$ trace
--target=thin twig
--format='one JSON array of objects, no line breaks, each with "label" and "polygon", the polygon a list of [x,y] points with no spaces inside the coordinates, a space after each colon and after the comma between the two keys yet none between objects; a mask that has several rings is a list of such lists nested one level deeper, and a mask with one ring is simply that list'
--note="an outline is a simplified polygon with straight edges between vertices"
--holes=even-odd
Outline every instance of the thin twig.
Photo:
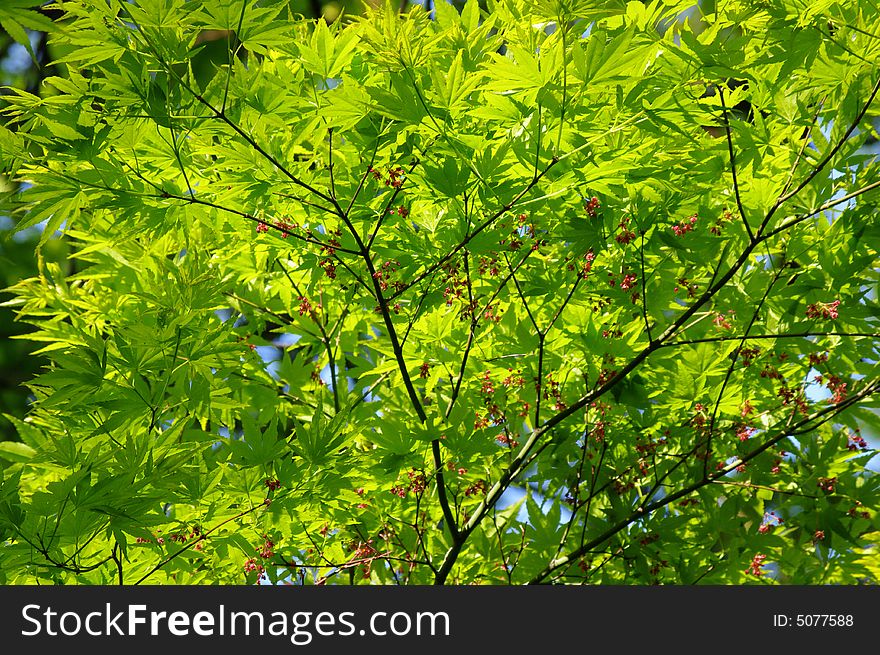
[{"label": "thin twig", "polygon": [[755,237],[749,224],[741,199],[739,185],[737,177],[737,170],[734,149],[728,115],[728,111],[724,99],[724,94],[723,89],[720,85],[718,88],[720,100],[723,111],[723,119],[728,147],[732,174],[735,197],[739,213],[750,240],[754,243]]}]

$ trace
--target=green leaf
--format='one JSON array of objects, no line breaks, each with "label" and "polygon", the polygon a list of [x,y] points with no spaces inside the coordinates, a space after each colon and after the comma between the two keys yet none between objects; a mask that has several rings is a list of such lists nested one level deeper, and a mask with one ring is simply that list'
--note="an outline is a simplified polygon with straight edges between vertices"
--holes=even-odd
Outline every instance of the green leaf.
[{"label": "green leaf", "polygon": [[19,44],[25,47],[32,60],[36,61],[36,56],[33,51],[31,43],[27,33],[20,23],[4,12],[3,14],[0,14],[0,26]]},{"label": "green leaf", "polygon": [[0,444],[0,457],[9,461],[16,462],[26,462],[33,458],[38,452],[24,443],[8,441],[2,441]]}]

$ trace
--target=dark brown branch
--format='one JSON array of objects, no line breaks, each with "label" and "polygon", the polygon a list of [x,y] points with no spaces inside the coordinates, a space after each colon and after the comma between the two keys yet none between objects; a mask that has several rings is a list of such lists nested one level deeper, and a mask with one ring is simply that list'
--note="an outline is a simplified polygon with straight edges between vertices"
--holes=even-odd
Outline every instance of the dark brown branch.
[{"label": "dark brown branch", "polygon": [[844,203],[863,194],[880,187],[880,180],[879,180],[839,198],[829,201],[819,207],[804,214],[794,217],[790,220],[781,224],[776,228],[766,233],[764,237],[768,239],[822,212]]},{"label": "dark brown branch", "polygon": [[723,118],[729,154],[735,197],[739,213],[750,240],[754,243],[755,237],[749,224],[741,199],[737,173],[736,161],[728,115],[728,111],[724,99],[723,87],[718,86],[719,96],[723,111]]},{"label": "dark brown branch", "polygon": [[797,187],[787,193],[781,195],[767,216],[772,215],[774,210],[790,199],[794,197],[814,179],[825,167],[843,146],[861,122],[870,107],[880,88],[880,78],[878,78],[866,102],[845,133],[838,142],[831,150],[813,169]]},{"label": "dark brown branch", "polygon": [[124,583],[124,575],[123,566],[119,552],[119,546],[118,542],[115,542],[112,548],[111,553],[111,558],[114,562],[117,568],[118,578],[118,584],[123,587]]},{"label": "dark brown branch", "polygon": [[[385,297],[370,252],[352,223],[348,215],[341,207],[335,199],[331,199],[341,219],[354,239],[370,275],[378,305],[407,394],[420,422],[427,425],[427,416],[417,394],[408,370],[401,343],[398,337],[395,326],[390,314],[388,302]],[[433,439],[431,444],[439,504],[454,542],[459,538],[459,531],[448,501],[443,468],[443,463],[439,439]]]},{"label": "dark brown branch", "polygon": [[821,337],[830,336],[880,338],[880,333],[854,332],[840,332],[832,331],[830,332],[802,332],[779,334],[768,334],[725,336],[710,337],[676,341],[662,343],[657,347],[662,348],[692,345],[702,343],[709,343],[739,340],[771,340],[791,338],[798,338]]}]

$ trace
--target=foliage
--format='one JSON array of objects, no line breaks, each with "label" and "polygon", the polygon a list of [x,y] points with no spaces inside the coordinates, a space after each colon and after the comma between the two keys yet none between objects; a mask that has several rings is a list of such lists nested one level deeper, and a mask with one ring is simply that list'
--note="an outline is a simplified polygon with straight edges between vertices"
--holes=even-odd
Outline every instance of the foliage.
[{"label": "foliage", "polygon": [[[40,66],[34,62],[45,63],[46,38],[35,39],[32,43],[20,21],[23,14],[25,23],[45,28],[48,22],[41,16],[32,17],[26,3],[10,2],[0,6],[0,84],[35,91],[40,74],[48,72],[50,67]],[[28,327],[15,321],[14,312],[9,308],[0,306],[0,414],[10,414],[23,419],[28,407],[28,391],[22,385],[36,374],[40,367],[47,363],[41,358],[32,356],[33,344],[16,338]],[[36,274],[37,268],[34,253],[37,235],[35,229],[25,233],[13,234],[14,223],[5,212],[0,212],[0,288],[6,288],[22,279]],[[3,196],[16,192],[17,186],[0,170],[0,192]],[[17,439],[14,428],[8,421],[0,419],[0,440]],[[53,251],[43,254],[63,260],[65,244],[56,241],[47,250]],[[0,303],[10,300],[11,294],[0,291]],[[0,88],[0,96],[5,95],[8,89]],[[3,28],[12,21],[12,26],[7,30]]]},{"label": "foliage", "polygon": [[[315,583],[811,583],[876,581],[878,476],[865,466],[873,454],[858,430],[877,427],[877,163],[857,150],[871,135],[880,59],[880,16],[872,3],[797,0],[733,1],[705,9],[701,20],[678,20],[688,1],[509,0],[405,12],[391,6],[334,25],[298,18],[282,2],[229,0],[78,0],[60,3],[68,18],[55,36],[70,76],[44,81],[58,92],[42,98],[17,90],[5,110],[14,128],[0,133],[4,165],[29,187],[21,196],[19,229],[45,222],[44,243],[60,230],[71,247],[76,273],[44,261],[38,276],[14,285],[15,308],[52,363],[28,384],[38,400],[26,421],[16,421],[21,443],[2,443],[0,577],[16,583],[236,583],[257,580]],[[192,68],[206,32],[226,34],[227,58],[213,70]]]},{"label": "foliage", "polygon": [[27,30],[49,32],[53,30],[54,26],[51,19],[39,11],[39,6],[44,3],[40,0],[6,0],[0,10],[0,27],[2,27],[4,40],[8,38],[25,48],[33,59],[38,58]]},{"label": "foliage", "polygon": [[[47,361],[31,354],[36,349],[32,343],[21,339],[20,335],[27,330],[23,324],[15,322],[15,314],[9,309],[0,312],[0,398],[0,414],[10,414],[22,419],[28,410],[29,395],[23,384],[30,380]],[[18,242],[10,230],[0,228],[0,282],[4,287],[36,274],[37,269],[33,256],[36,236]],[[0,440],[18,440],[14,427],[5,420],[0,420]],[[64,257],[64,242],[54,241],[51,247],[49,257]],[[0,302],[9,301],[13,296],[9,293],[0,293]]]}]

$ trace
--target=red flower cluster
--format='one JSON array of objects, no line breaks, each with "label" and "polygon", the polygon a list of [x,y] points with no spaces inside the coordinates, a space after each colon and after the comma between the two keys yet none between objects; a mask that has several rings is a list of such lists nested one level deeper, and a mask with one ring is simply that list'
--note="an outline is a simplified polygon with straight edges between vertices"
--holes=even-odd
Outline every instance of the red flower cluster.
[{"label": "red flower cluster", "polygon": [[817,482],[817,486],[824,492],[829,494],[835,492],[835,487],[837,483],[837,477],[819,477]]},{"label": "red flower cluster", "polygon": [[743,361],[743,366],[750,366],[752,362],[761,352],[759,348],[755,347],[751,348],[747,347],[740,348],[739,355]]},{"label": "red flower cluster", "polygon": [[276,227],[281,230],[281,238],[285,239],[289,237],[290,233],[298,228],[298,224],[283,220],[278,220],[275,224]]},{"label": "red flower cluster", "polygon": [[327,244],[321,247],[323,257],[317,264],[324,270],[327,277],[331,279],[336,279],[336,264],[332,258],[335,252],[335,248],[342,246],[339,237],[341,237],[341,231],[338,229],[330,231]]},{"label": "red flower cluster", "polygon": [[250,558],[246,560],[243,568],[246,573],[256,572],[260,575],[264,574],[265,569],[263,565],[256,560],[256,558]]},{"label": "red flower cluster", "polygon": [[694,414],[691,420],[691,424],[698,429],[702,429],[706,426],[707,414],[707,407],[701,403],[696,403],[694,407]]},{"label": "red flower cluster", "polygon": [[687,292],[688,298],[694,298],[699,287],[696,284],[690,283],[688,279],[684,277],[678,279],[678,286],[673,289],[674,293],[679,293],[680,287],[684,287]]},{"label": "red flower cluster", "polygon": [[857,429],[856,432],[848,436],[848,443],[847,448],[850,450],[863,450],[868,448],[868,445],[866,441],[860,434]]},{"label": "red flower cluster", "polygon": [[274,556],[274,543],[267,535],[263,535],[264,542],[257,553],[259,558],[253,557],[246,560],[243,567],[245,573],[251,573],[255,572],[261,577],[265,571],[265,566],[260,560],[268,560]]},{"label": "red flower cluster", "polygon": [[270,559],[274,554],[274,544],[269,538],[264,536],[265,541],[259,552],[259,556],[264,559]]},{"label": "red flower cluster", "polygon": [[505,430],[496,436],[495,441],[501,445],[506,446],[510,448],[515,448],[519,445],[517,440],[509,433]]},{"label": "red flower cluster", "polygon": [[559,381],[555,380],[552,372],[545,375],[546,383],[543,387],[543,398],[546,400],[551,400],[555,401],[553,406],[555,410],[560,411],[566,409],[567,406],[563,399]]},{"label": "red flower cluster", "polygon": [[687,219],[672,227],[672,231],[676,236],[680,237],[694,230],[696,224],[698,219],[697,215],[693,214]]},{"label": "red flower cluster", "polygon": [[766,572],[762,570],[763,564],[767,557],[766,555],[760,554],[756,554],[753,558],[748,568],[744,573],[758,577],[764,576]]},{"label": "red flower cluster", "polygon": [[[290,233],[298,229],[300,227],[296,223],[283,219],[277,219],[272,225],[276,228],[281,231],[281,237],[285,239],[289,237]],[[268,233],[269,229],[269,224],[264,222],[258,222],[256,226],[256,234]]]},{"label": "red flower cluster", "polygon": [[593,196],[587,202],[584,207],[586,211],[590,218],[595,218],[597,215],[597,211],[600,207],[600,203],[597,197]]},{"label": "red flower cluster", "polygon": [[491,373],[487,370],[480,376],[480,392],[483,397],[483,402],[486,407],[486,415],[482,416],[480,412],[475,413],[475,418],[474,429],[481,429],[489,426],[490,424],[499,425],[503,424],[506,420],[504,413],[496,401],[493,396],[496,390],[494,381],[491,378]]},{"label": "red flower cluster", "polygon": [[513,386],[521,389],[525,386],[525,381],[520,369],[518,369],[514,372],[513,368],[508,368],[508,376],[503,379],[501,384],[505,387],[509,387]]},{"label": "red flower cluster", "polygon": [[413,469],[407,472],[409,480],[408,484],[395,485],[391,487],[390,492],[398,497],[403,498],[411,491],[417,494],[424,492],[427,487],[427,479],[423,471]]},{"label": "red flower cluster", "polygon": [[476,481],[473,485],[469,486],[465,491],[465,496],[485,495],[487,491],[487,485],[485,480],[481,479]]},{"label": "red flower cluster", "polygon": [[762,523],[758,529],[758,533],[764,534],[768,533],[773,528],[784,524],[783,519],[773,511],[764,514]]},{"label": "red flower cluster", "polygon": [[830,375],[826,384],[826,386],[832,393],[832,398],[829,400],[834,404],[842,403],[847,397],[847,383],[843,382],[838,376]]},{"label": "red flower cluster", "polygon": [[[189,533],[183,532],[175,533],[171,533],[166,537],[170,542],[184,543],[192,539],[199,539],[202,535],[201,526],[195,525]],[[157,533],[153,539],[141,537],[136,537],[136,543],[140,544],[153,543],[160,545],[165,544],[165,538],[157,535],[163,531],[157,529]]]},{"label": "red flower cluster", "polygon": [[713,319],[713,324],[719,328],[723,330],[728,330],[732,329],[732,325],[729,320],[729,317],[736,314],[733,310],[729,310],[726,314],[718,312]]},{"label": "red flower cluster", "polygon": [[595,254],[591,248],[584,256],[584,263],[582,266],[580,273],[581,278],[586,279],[587,275],[591,272],[593,262],[595,258]]},{"label": "red flower cluster", "polygon": [[806,312],[806,316],[809,318],[818,318],[834,320],[838,318],[838,308],[840,304],[841,300],[835,300],[835,301],[828,303],[819,302],[808,305]]},{"label": "red flower cluster", "polygon": [[642,442],[642,436],[637,434],[636,440],[635,449],[641,458],[656,453],[659,447],[666,444],[667,440],[665,436],[658,439],[660,440],[650,439],[646,442]]},{"label": "red flower cluster", "polygon": [[771,364],[767,362],[764,367],[760,373],[760,377],[770,379],[777,379],[782,380],[783,378],[782,374]]},{"label": "red flower cluster", "polygon": [[490,371],[486,370],[481,379],[481,393],[486,394],[492,394],[495,390],[490,375]]},{"label": "red flower cluster", "polygon": [[374,541],[370,539],[365,542],[361,541],[356,544],[353,541],[349,546],[349,550],[353,551],[352,557],[356,560],[371,557],[377,553],[377,552],[373,545]]},{"label": "red flower cluster", "polygon": [[502,314],[497,311],[498,307],[497,304],[489,304],[485,309],[483,313],[483,318],[486,320],[490,320],[497,323],[501,320]]},{"label": "red flower cluster", "polygon": [[444,290],[444,296],[447,306],[451,307],[456,299],[462,299],[467,286],[467,280],[464,276],[460,276],[458,265],[450,262],[445,264],[441,267],[445,275],[445,281],[447,285]]},{"label": "red flower cluster", "polygon": [[400,167],[396,167],[388,170],[388,178],[385,182],[386,186],[390,186],[394,188],[398,189],[403,186],[403,181],[402,177],[405,171]]},{"label": "red flower cluster", "polygon": [[782,405],[788,405],[793,403],[801,413],[805,415],[809,413],[809,407],[799,392],[782,386],[776,394],[782,399]]},{"label": "red flower cluster", "polygon": [[400,266],[400,262],[396,260],[389,260],[382,263],[379,269],[373,274],[373,278],[377,280],[382,291],[388,290],[389,286],[393,286],[394,290],[398,292],[402,291],[405,287],[404,283],[400,281],[391,281],[392,275],[397,271]]},{"label": "red flower cluster", "polygon": [[626,273],[620,283],[620,288],[625,291],[631,289],[635,284],[637,279],[635,275],[631,273]]},{"label": "red flower cluster", "polygon": [[710,232],[715,235],[720,235],[725,224],[733,220],[733,216],[729,210],[725,210],[720,218],[716,220],[715,224],[711,227],[709,229]]},{"label": "red flower cluster", "polygon": [[870,519],[870,513],[866,510],[862,509],[864,506],[860,501],[856,501],[855,505],[847,511],[848,516],[856,518]]},{"label": "red flower cluster", "polygon": [[630,218],[624,217],[618,225],[619,231],[615,238],[617,242],[623,245],[626,245],[632,242],[636,238],[636,234],[629,226]]},{"label": "red flower cluster", "polygon": [[480,256],[479,265],[479,273],[482,277],[487,274],[492,277],[496,277],[499,273],[498,260],[496,256]]},{"label": "red flower cluster", "polygon": [[[400,167],[395,167],[388,170],[388,175],[384,182],[385,186],[389,186],[398,189],[403,185],[403,181],[404,170]],[[379,181],[383,179],[382,173],[376,169],[371,167],[367,170],[372,175],[375,180]]]}]

